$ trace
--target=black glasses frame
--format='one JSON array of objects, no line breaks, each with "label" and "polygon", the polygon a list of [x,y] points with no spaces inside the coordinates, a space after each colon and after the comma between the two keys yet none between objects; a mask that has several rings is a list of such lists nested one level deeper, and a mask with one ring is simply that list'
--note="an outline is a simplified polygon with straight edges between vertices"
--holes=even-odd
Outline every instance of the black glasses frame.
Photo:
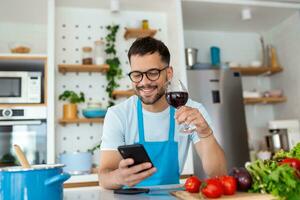
[{"label": "black glasses frame", "polygon": [[[143,80],[144,76],[144,74],[145,74],[147,78],[151,81],[155,81],[159,79],[161,72],[169,67],[170,66],[167,66],[161,69],[156,68],[152,68],[144,72],[138,71],[133,71],[127,74],[132,82],[137,83],[141,82]],[[134,73],[138,73],[142,76],[141,77],[139,81],[134,81],[131,76]],[[155,72],[153,71],[158,72],[158,75],[156,79],[153,79],[149,78],[149,77],[148,73],[151,72]]]}]

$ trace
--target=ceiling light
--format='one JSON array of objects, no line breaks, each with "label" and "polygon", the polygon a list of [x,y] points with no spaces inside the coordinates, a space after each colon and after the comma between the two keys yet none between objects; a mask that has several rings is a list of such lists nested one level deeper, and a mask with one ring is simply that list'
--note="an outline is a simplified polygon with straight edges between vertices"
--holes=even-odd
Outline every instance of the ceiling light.
[{"label": "ceiling light", "polygon": [[241,13],[241,16],[242,20],[250,20],[252,18],[252,14],[250,9],[248,8],[244,9],[243,9]]},{"label": "ceiling light", "polygon": [[110,0],[110,8],[111,12],[119,12],[120,10],[120,0]]}]

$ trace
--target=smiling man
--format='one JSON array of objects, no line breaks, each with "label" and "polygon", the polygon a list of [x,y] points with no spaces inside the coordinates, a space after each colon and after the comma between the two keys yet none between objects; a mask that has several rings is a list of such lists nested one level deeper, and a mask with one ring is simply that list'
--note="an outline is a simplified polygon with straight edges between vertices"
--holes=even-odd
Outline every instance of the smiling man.
[{"label": "smiling man", "polygon": [[[101,149],[101,153],[99,175],[99,181],[101,186],[108,189],[116,189],[126,186],[143,186],[173,184],[179,183],[179,178],[185,162],[190,143],[193,143],[202,162],[205,173],[209,176],[225,175],[226,171],[226,163],[224,153],[215,139],[208,114],[201,104],[189,99],[186,105],[181,107],[177,110],[168,105],[165,96],[166,86],[173,76],[173,69],[170,65],[170,54],[168,48],[160,41],[150,37],[135,40],[129,50],[128,55],[132,71],[128,74],[136,94],[125,101],[108,109],[104,123]],[[149,163],[144,163],[130,167],[134,163],[133,159],[123,159],[117,150],[117,146],[133,144],[136,143],[143,144],[153,163],[154,167]],[[179,125],[184,123],[187,124],[193,124],[195,128],[190,134],[179,132]]]}]

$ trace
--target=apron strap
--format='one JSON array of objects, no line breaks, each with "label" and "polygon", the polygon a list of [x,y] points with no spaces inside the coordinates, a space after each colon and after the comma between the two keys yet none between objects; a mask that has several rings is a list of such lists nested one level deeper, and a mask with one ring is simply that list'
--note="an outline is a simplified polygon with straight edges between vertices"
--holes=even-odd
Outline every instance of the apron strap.
[{"label": "apron strap", "polygon": [[[137,107],[138,127],[139,139],[139,143],[143,144],[145,142],[144,131],[144,125],[142,109],[142,104],[140,99],[138,99],[137,103]],[[172,142],[174,141],[175,125],[175,121],[174,117],[175,109],[174,107],[170,106],[170,115],[169,120],[170,118],[169,125],[169,143],[170,141]]]},{"label": "apron strap", "polygon": [[145,142],[144,135],[144,128],[143,117],[142,108],[142,104],[140,99],[138,99],[137,104],[137,114],[138,120],[137,118],[138,123],[138,127],[139,139],[139,143],[143,144]]}]

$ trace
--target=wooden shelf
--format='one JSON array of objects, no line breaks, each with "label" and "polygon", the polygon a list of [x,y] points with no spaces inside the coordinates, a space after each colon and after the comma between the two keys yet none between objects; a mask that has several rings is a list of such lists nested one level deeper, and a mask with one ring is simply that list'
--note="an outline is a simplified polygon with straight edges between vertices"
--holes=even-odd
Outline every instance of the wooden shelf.
[{"label": "wooden shelf", "polygon": [[128,97],[129,97],[135,94],[134,92],[135,91],[131,89],[129,90],[116,90],[112,92],[112,96],[115,98]]},{"label": "wooden shelf", "polygon": [[41,106],[39,107],[44,107],[47,105],[44,103],[29,103],[27,104],[0,104],[0,108],[8,108],[23,107],[36,107]]},{"label": "wooden shelf", "polygon": [[99,72],[104,73],[108,71],[109,69],[109,65],[105,64],[101,65],[90,65],[72,64],[60,64],[59,66],[58,64],[59,72],[63,73],[72,72]]},{"label": "wooden shelf", "polygon": [[47,54],[29,54],[31,53],[26,54],[10,53],[2,53],[0,54],[0,58],[1,60],[5,59],[12,60],[18,59],[31,60],[38,60],[45,59],[43,60],[47,59]]},{"label": "wooden shelf", "polygon": [[272,75],[283,71],[283,68],[279,67],[237,67],[233,68],[229,68],[234,71],[242,73],[241,74],[241,75],[248,76],[265,75]]},{"label": "wooden shelf", "polygon": [[84,123],[103,123],[104,119],[105,118],[79,118],[77,119],[60,119],[59,122],[61,125],[72,124],[77,123],[75,124]]},{"label": "wooden shelf", "polygon": [[127,39],[134,38],[145,37],[149,36],[153,37],[156,34],[157,30],[151,29],[143,29],[129,28],[125,28],[124,38],[127,40]]},{"label": "wooden shelf", "polygon": [[285,97],[263,97],[261,98],[244,98],[244,104],[272,104],[285,102],[288,99]]}]

